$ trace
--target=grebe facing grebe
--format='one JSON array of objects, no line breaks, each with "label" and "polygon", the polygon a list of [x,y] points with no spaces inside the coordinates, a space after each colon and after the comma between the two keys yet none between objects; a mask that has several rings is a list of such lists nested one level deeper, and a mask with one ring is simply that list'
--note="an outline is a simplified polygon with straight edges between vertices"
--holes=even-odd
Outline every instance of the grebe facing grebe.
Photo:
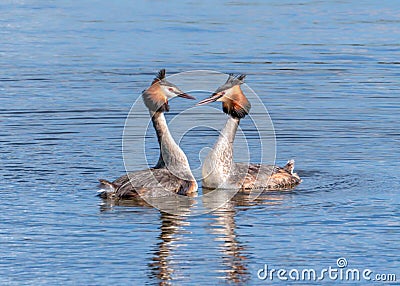
[{"label": "grebe facing grebe", "polygon": [[111,182],[101,179],[100,180],[102,190],[100,194],[101,198],[110,198],[125,199],[136,198],[140,195],[151,196],[165,196],[170,192],[182,195],[190,195],[196,193],[198,187],[190,168],[186,155],[176,143],[170,133],[163,113],[169,111],[169,107],[168,100],[176,96],[189,99],[195,99],[195,98],[183,92],[176,86],[165,79],[166,74],[165,69],[162,69],[152,83],[150,87],[143,91],[142,96],[145,104],[149,111],[153,125],[156,131],[160,149],[160,156],[158,162],[155,167],[130,173],[122,176]]},{"label": "grebe facing grebe", "polygon": [[284,167],[280,167],[272,165],[237,163],[233,163],[233,144],[236,132],[241,118],[243,118],[250,112],[251,104],[241,90],[240,86],[243,82],[245,75],[234,76],[230,74],[226,82],[221,86],[208,98],[196,104],[201,105],[217,101],[221,101],[223,111],[230,116],[222,130],[219,137],[213,148],[205,159],[202,169],[203,177],[203,187],[211,189],[219,188],[222,186],[230,188],[251,189],[256,188],[270,190],[279,190],[291,188],[301,183],[301,178],[294,172],[294,160],[290,160]]}]

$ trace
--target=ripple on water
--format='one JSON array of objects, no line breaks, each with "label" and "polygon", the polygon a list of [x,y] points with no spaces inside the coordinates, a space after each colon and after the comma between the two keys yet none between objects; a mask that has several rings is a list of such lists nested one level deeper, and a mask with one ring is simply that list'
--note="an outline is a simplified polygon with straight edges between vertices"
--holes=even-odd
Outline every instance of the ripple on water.
[{"label": "ripple on water", "polygon": [[[398,34],[398,7],[390,2],[367,1],[361,5],[350,2],[308,1],[303,3],[271,2],[188,3],[182,1],[173,21],[169,13],[178,9],[173,3],[159,3],[155,11],[152,2],[115,4],[110,2],[94,5],[80,1],[44,3],[0,3],[2,40],[0,55],[0,170],[2,201],[0,215],[0,282],[7,285],[36,284],[191,284],[214,285],[219,283],[258,284],[257,271],[266,263],[272,268],[322,268],[335,265],[338,257],[346,257],[350,267],[369,268],[376,273],[399,273],[398,247],[400,206],[398,166],[399,150],[398,113],[400,107],[399,86],[399,44],[393,41]],[[296,160],[296,170],[304,182],[292,191],[264,193],[254,202],[244,195],[239,195],[218,210],[199,216],[187,216],[202,207],[197,203],[182,209],[180,215],[169,215],[143,205],[109,205],[94,196],[98,178],[113,179],[124,173],[121,140],[125,119],[132,104],[153,77],[154,71],[164,66],[171,73],[195,69],[213,69],[223,72],[247,73],[247,82],[265,103],[273,121],[277,140],[277,164],[281,165],[291,158]],[[186,137],[182,144],[190,160],[199,158],[199,145],[211,147],[217,135],[199,127]],[[250,121],[246,118],[240,124],[248,136],[250,146],[256,151],[258,138]],[[157,141],[150,131],[147,137],[153,158],[157,159]],[[169,119],[191,104],[183,102],[172,106]],[[212,121],[212,113],[203,116]]]}]

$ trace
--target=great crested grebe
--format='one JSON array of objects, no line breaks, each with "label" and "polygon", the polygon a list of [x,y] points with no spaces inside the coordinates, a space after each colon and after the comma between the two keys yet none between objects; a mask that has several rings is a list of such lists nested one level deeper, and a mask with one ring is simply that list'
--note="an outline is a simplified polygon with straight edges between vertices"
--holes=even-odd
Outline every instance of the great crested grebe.
[{"label": "great crested grebe", "polygon": [[101,198],[112,198],[123,199],[136,198],[140,195],[153,196],[162,196],[166,195],[170,192],[182,195],[188,195],[196,193],[198,187],[195,179],[191,171],[186,155],[176,143],[170,133],[163,113],[169,111],[169,107],[168,100],[176,96],[189,99],[195,99],[195,98],[183,92],[176,86],[165,79],[166,74],[165,69],[161,69],[149,88],[143,91],[142,96],[144,102],[149,111],[158,140],[160,149],[160,156],[158,162],[155,167],[143,170],[128,173],[111,182],[101,179],[100,180],[102,190],[100,194]]},{"label": "great crested grebe", "polygon": [[223,111],[230,116],[225,125],[221,131],[218,139],[213,148],[205,159],[202,169],[203,177],[203,187],[211,189],[220,188],[230,188],[251,189],[256,188],[268,190],[278,190],[291,188],[299,184],[301,180],[297,174],[293,173],[294,167],[294,160],[290,160],[284,167],[280,167],[272,165],[237,163],[233,163],[233,144],[236,132],[241,118],[243,118],[250,112],[251,104],[241,90],[240,86],[243,82],[245,75],[236,75],[230,74],[226,82],[221,86],[208,98],[196,104],[201,105],[217,101],[221,101]]}]

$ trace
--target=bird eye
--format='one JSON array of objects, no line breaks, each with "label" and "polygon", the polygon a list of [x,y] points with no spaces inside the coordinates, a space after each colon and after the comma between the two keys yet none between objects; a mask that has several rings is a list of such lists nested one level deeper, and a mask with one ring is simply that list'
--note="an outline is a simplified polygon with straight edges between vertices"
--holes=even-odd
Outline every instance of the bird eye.
[{"label": "bird eye", "polygon": [[173,88],[168,88],[168,90],[172,92],[173,90]]}]

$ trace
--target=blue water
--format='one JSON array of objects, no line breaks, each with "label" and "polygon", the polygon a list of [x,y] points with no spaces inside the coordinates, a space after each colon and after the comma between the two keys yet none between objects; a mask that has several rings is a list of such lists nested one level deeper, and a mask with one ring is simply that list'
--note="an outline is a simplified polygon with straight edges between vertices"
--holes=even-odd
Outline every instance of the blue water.
[{"label": "blue water", "polygon": [[[375,273],[395,273],[399,282],[400,228],[399,126],[400,102],[400,7],[396,1],[221,1],[186,1],[170,4],[159,1],[21,1],[0,2],[0,171],[2,200],[0,211],[0,285],[145,285],[160,284],[164,285],[267,284],[257,278],[257,271],[266,264],[271,268],[316,268],[335,267],[338,257],[345,257],[350,268],[371,269]],[[124,122],[132,104],[161,67],[171,74],[196,69],[206,69],[247,74],[247,83],[261,97],[273,120],[277,139],[277,164],[282,165],[290,158],[296,159],[296,169],[304,181],[296,190],[266,194],[253,203],[239,197],[219,210],[200,216],[190,216],[191,206],[178,215],[163,214],[152,208],[137,206],[111,206],[96,197],[97,178],[113,179],[124,173],[121,145]],[[185,144],[185,149],[191,161],[196,163],[198,148]],[[176,100],[171,114],[192,103]],[[205,137],[211,147],[218,134],[211,133]],[[251,124],[246,119],[240,124],[245,128]],[[156,138],[148,143],[157,148]],[[304,286],[311,282],[297,282]]]}]

